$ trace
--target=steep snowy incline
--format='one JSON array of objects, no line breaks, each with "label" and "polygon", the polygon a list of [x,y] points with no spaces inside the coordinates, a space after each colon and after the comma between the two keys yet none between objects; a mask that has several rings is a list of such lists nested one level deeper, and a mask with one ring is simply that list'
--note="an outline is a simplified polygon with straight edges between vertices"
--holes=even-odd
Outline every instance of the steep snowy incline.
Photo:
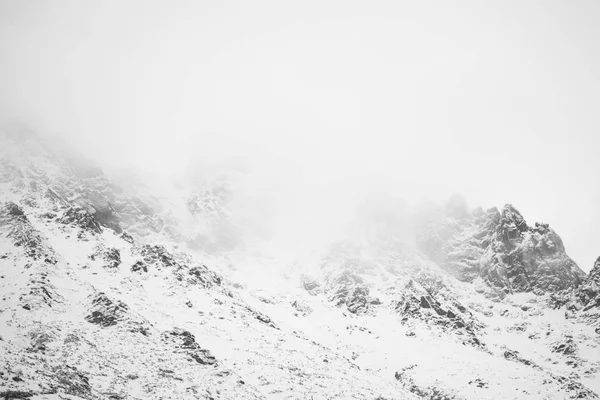
[{"label": "steep snowy incline", "polygon": [[[287,320],[294,318],[291,306],[283,307],[290,315],[282,314],[278,320],[269,318],[264,303],[239,291],[207,268],[184,255],[169,252],[162,246],[137,245],[110,230],[97,231],[38,219],[26,209],[10,204],[3,212],[1,269],[3,294],[0,318],[4,328],[0,344],[3,357],[1,389],[44,397],[53,393],[70,395],[74,398],[144,398],[153,397],[176,398],[357,398],[411,398],[396,381],[360,369],[345,355],[289,329]],[[24,245],[11,233],[21,225],[26,226],[27,240]]]}]

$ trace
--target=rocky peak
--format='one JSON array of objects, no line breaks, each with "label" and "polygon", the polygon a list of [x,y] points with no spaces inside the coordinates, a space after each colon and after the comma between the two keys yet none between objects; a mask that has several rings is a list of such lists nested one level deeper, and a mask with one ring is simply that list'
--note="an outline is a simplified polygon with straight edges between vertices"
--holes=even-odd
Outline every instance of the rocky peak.
[{"label": "rocky peak", "polygon": [[522,215],[515,207],[510,204],[506,204],[502,209],[500,221],[497,227],[498,236],[506,243],[512,243],[522,237],[522,234],[528,230],[528,227]]},{"label": "rocky peak", "polygon": [[528,225],[520,212],[512,204],[506,204],[501,211],[493,208],[482,214],[458,221],[453,219],[430,225],[428,232],[418,239],[419,248],[433,260],[460,280],[470,282],[479,276],[490,285],[507,293],[532,291],[537,292],[555,292],[560,290],[577,288],[582,282],[585,275],[567,254],[561,239],[546,223],[537,223],[532,227]]}]

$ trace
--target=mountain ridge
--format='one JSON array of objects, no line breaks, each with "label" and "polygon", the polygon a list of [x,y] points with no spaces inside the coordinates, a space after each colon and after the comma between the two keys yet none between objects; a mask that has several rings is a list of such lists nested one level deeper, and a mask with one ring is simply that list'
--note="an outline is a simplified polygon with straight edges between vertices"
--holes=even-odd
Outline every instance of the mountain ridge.
[{"label": "mountain ridge", "polygon": [[[223,227],[210,224],[184,234],[186,221],[181,221],[157,195],[131,196],[96,169],[79,160],[76,168],[65,158],[48,151],[32,136],[15,136],[16,146],[2,154],[0,230],[1,320],[6,329],[0,337],[0,393],[6,398],[59,399],[193,398],[301,399],[318,398],[395,399],[598,398],[600,365],[600,257],[587,277],[568,256],[559,236],[546,224],[529,225],[513,205],[487,210],[468,210],[462,200],[453,198],[444,206],[445,219],[427,224],[416,248],[406,242],[392,219],[379,215],[360,238],[350,233],[306,259],[288,265],[271,265],[268,254],[255,256],[251,241],[228,241],[245,231],[232,224],[221,239],[210,230]],[[190,217],[226,218],[230,204],[209,187],[191,188],[179,202],[190,211]],[[187,234],[206,236],[190,251]]]}]

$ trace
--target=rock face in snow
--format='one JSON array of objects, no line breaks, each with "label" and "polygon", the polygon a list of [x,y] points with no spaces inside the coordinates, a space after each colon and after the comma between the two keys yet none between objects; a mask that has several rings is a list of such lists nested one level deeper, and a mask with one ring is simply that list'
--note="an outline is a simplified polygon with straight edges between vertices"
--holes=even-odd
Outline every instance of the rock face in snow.
[{"label": "rock face in snow", "polygon": [[128,308],[125,304],[119,301],[114,301],[110,299],[103,293],[99,293],[93,297],[91,304],[91,313],[85,317],[86,321],[103,327],[107,327],[115,325],[126,315]]},{"label": "rock face in snow", "polygon": [[163,340],[166,342],[170,342],[176,348],[181,350],[193,360],[199,364],[206,365],[215,365],[217,362],[214,356],[207,350],[201,348],[195,340],[195,337],[188,331],[177,329],[176,329],[163,333]]},{"label": "rock face in snow", "polygon": [[399,299],[395,305],[395,309],[402,317],[403,323],[411,319],[419,319],[424,321],[428,324],[433,324],[442,327],[446,332],[455,331],[466,343],[478,346],[483,346],[483,343],[477,337],[477,332],[481,326],[474,315],[464,306],[455,300],[449,299],[439,290],[431,290],[431,287],[427,288],[417,282],[410,280],[401,293]]},{"label": "rock face in snow", "polygon": [[32,225],[20,206],[12,202],[8,202],[0,212],[0,228],[4,228],[7,238],[10,238],[15,247],[21,247],[25,250],[25,254],[34,260],[40,260],[52,264],[56,263],[52,250],[47,247],[41,234]]},{"label": "rock face in snow", "polygon": [[351,314],[362,314],[367,313],[372,305],[379,304],[377,300],[369,297],[369,288],[364,285],[362,279],[358,275],[348,271],[344,271],[329,282],[327,290],[329,293],[328,300],[332,302],[337,306],[345,306]]},{"label": "rock face in snow", "polygon": [[547,224],[537,223],[533,226],[528,226],[521,214],[511,205],[506,204],[501,211],[491,209],[486,212],[459,219],[452,218],[447,222],[432,225],[427,233],[419,239],[419,248],[433,260],[462,281],[471,282],[477,277],[481,277],[490,285],[506,293],[525,292],[532,291],[537,293],[556,292],[560,290],[577,288],[586,276],[566,253],[561,239]]},{"label": "rock face in snow", "polygon": [[599,256],[588,276],[577,292],[580,301],[583,305],[585,311],[597,308],[600,312],[600,258]]}]

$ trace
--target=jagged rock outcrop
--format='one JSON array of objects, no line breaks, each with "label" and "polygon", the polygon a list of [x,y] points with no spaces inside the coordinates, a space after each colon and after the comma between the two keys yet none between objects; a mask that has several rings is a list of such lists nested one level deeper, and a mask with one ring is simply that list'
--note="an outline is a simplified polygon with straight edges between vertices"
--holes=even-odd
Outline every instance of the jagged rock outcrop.
[{"label": "jagged rock outcrop", "polygon": [[[161,208],[161,202],[150,196],[133,195],[122,186],[110,180],[98,166],[86,159],[66,153],[35,136],[25,140],[15,137],[9,140],[0,159],[0,180],[8,184],[12,193],[24,199],[32,206],[42,205],[51,207],[53,212],[59,215],[59,221],[71,225],[77,226],[85,232],[99,233],[103,227],[119,233],[125,228],[136,236],[143,237],[155,235],[171,239],[180,237],[178,222],[166,211]],[[36,162],[30,162],[34,157]]]},{"label": "jagged rock outcrop", "polygon": [[57,291],[55,286],[50,282],[47,272],[37,272],[32,274],[27,283],[26,291],[18,297],[22,308],[29,311],[48,307],[53,307],[58,303],[62,303],[62,296]]},{"label": "jagged rock outcrop", "polygon": [[495,229],[500,220],[500,213],[496,208],[492,208],[483,213],[476,214],[471,218],[464,218],[460,220],[451,219],[442,223],[431,223],[427,228],[425,233],[418,238],[418,247],[433,261],[460,280],[469,282],[480,275],[480,261],[486,250],[492,242]]},{"label": "jagged rock outcrop", "polygon": [[477,338],[476,334],[478,329],[481,325],[467,308],[455,300],[449,299],[442,292],[426,288],[421,284],[411,279],[405,286],[400,293],[398,300],[394,303],[394,308],[402,317],[402,321],[406,323],[415,320],[420,320],[427,324],[437,325],[449,331],[453,331],[463,338],[466,343],[478,346],[483,346],[482,342]]},{"label": "jagged rock outcrop", "polygon": [[49,264],[56,264],[57,260],[52,249],[45,244],[42,234],[33,227],[22,208],[18,205],[12,202],[7,202],[0,212],[0,227],[7,237],[11,239],[15,247],[22,248],[26,255],[34,260],[41,260]]},{"label": "jagged rock outcrop", "polygon": [[188,331],[180,329],[176,329],[166,332],[162,335],[163,341],[169,343],[178,350],[174,350],[184,354],[189,357],[190,361],[194,361],[202,365],[216,365],[217,361],[210,351],[202,348],[195,340],[195,336]]},{"label": "jagged rock outcrop", "polygon": [[119,250],[115,248],[108,248],[103,245],[99,245],[95,247],[95,248],[93,253],[88,257],[94,261],[98,260],[103,262],[103,267],[108,268],[118,268],[121,263],[121,255]]},{"label": "jagged rock outcrop", "polygon": [[583,283],[579,288],[577,295],[579,300],[584,307],[582,311],[588,311],[596,308],[600,313],[600,257],[594,262],[594,266]]},{"label": "jagged rock outcrop", "polygon": [[183,253],[177,254],[171,253],[163,245],[135,245],[133,248],[133,253],[140,256],[141,260],[136,261],[130,269],[135,272],[147,272],[151,269],[159,271],[166,270],[170,270],[178,281],[193,285],[200,286],[204,288],[208,288],[221,285],[222,279],[219,275],[210,270],[207,266],[194,262],[191,257]]},{"label": "jagged rock outcrop", "polygon": [[78,227],[85,231],[93,233],[101,233],[102,229],[99,223],[95,219],[92,213],[87,210],[83,208],[70,208],[57,220],[61,223],[66,224],[70,224]]},{"label": "jagged rock outcrop", "polygon": [[327,299],[339,307],[344,306],[353,314],[362,314],[367,313],[374,304],[378,304],[378,301],[370,296],[369,288],[365,285],[361,277],[353,272],[347,270],[330,280],[325,291],[329,294]]},{"label": "jagged rock outcrop", "polygon": [[148,322],[139,316],[131,312],[129,306],[121,301],[110,297],[103,292],[99,292],[90,297],[90,313],[84,318],[88,322],[106,328],[112,327],[117,325],[121,325],[128,331],[134,333],[140,333],[145,336],[150,335],[150,326]]},{"label": "jagged rock outcrop", "polygon": [[343,307],[353,314],[358,315],[370,313],[382,302],[373,294],[371,289],[365,280],[366,275],[372,272],[373,264],[369,259],[361,255],[361,247],[349,242],[338,242],[331,246],[322,263],[321,268],[324,272],[324,281],[322,285],[313,278],[305,277],[303,283],[306,290],[313,295],[317,294],[322,290],[328,300],[338,307]]},{"label": "jagged rock outcrop", "polygon": [[153,245],[143,244],[145,245],[135,246],[133,252],[140,255],[146,265],[150,265],[154,267],[159,270],[166,268],[170,268],[176,265],[176,261],[172,255],[164,246],[160,245]]},{"label": "jagged rock outcrop", "polygon": [[537,223],[533,226],[528,226],[522,215],[512,205],[506,204],[501,211],[492,208],[483,214],[459,220],[454,220],[430,226],[429,231],[419,239],[419,247],[425,254],[459,279],[463,281],[471,282],[477,277],[481,277],[490,285],[507,293],[532,291],[537,293],[554,292],[566,289],[574,289],[582,283],[585,274],[566,253],[561,239],[547,224]]},{"label": "jagged rock outcrop", "polygon": [[126,317],[129,307],[124,303],[120,301],[111,299],[104,293],[100,292],[91,298],[91,313],[85,317],[86,321],[106,328],[115,325]]},{"label": "jagged rock outcrop", "polygon": [[531,366],[535,368],[539,368],[534,362],[528,359],[522,357],[518,351],[511,350],[508,350],[504,351],[503,355],[505,359],[521,363],[527,366]]}]

